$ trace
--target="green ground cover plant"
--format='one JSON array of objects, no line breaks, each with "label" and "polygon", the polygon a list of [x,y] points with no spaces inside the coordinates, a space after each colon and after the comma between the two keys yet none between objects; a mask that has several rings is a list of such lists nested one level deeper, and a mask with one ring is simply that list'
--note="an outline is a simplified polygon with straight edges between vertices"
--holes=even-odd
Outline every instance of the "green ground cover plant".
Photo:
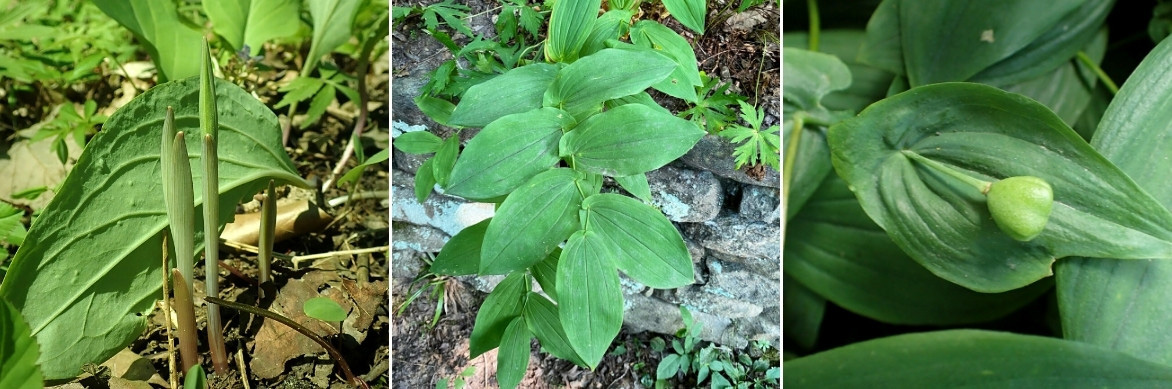
[{"label": "green ground cover plant", "polygon": [[[989,4],[961,1],[931,3],[887,0],[877,5],[863,29],[820,31],[818,2],[808,1],[809,31],[786,34],[784,95],[785,187],[784,305],[788,360],[784,364],[784,384],[795,387],[920,386],[1056,387],[1069,386],[1164,386],[1170,383],[1166,301],[1172,242],[1165,146],[1170,120],[1166,102],[1172,93],[1172,43],[1161,36],[1124,75],[1127,81],[1114,93],[1109,74],[1098,65],[1111,59],[1104,20],[1110,12],[1128,12],[1113,1],[1084,0],[1046,4],[1011,2]],[[918,332],[909,327],[894,327],[895,336],[853,340],[825,339],[819,329],[831,328],[831,304],[878,323],[946,327]],[[1031,330],[1022,317],[1049,323]],[[1044,307],[1037,316],[1019,308],[1030,305]]]}]

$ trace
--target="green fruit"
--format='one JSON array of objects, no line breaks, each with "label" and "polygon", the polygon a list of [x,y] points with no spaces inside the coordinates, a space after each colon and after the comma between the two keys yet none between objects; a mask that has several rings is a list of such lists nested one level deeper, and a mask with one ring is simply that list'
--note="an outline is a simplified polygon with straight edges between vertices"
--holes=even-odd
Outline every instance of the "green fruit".
[{"label": "green fruit", "polygon": [[1041,178],[1029,176],[1015,176],[992,183],[987,192],[987,205],[994,221],[1000,229],[1014,239],[1020,241],[1028,241],[1039,235],[1047,224],[1053,203],[1053,192],[1051,186]]}]

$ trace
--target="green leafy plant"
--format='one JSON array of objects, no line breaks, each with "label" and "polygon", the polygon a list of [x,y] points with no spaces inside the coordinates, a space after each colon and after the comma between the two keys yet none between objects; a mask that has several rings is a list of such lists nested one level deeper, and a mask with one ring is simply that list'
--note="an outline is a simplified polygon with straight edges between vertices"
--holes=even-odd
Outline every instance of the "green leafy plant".
[{"label": "green leafy plant", "polygon": [[189,55],[182,52],[185,48],[198,47],[202,39],[199,30],[186,21],[179,13],[174,3],[145,0],[122,1],[108,0],[93,1],[102,11],[132,32],[144,44],[158,68],[159,81],[176,80],[198,75],[200,63],[190,60]]},{"label": "green leafy plant", "polygon": [[6,203],[0,202],[0,256],[6,261],[10,255],[9,248],[22,245],[28,231],[22,221],[24,215],[23,211]]},{"label": "green leafy plant", "polygon": [[[400,315],[405,311],[410,304],[414,302],[426,292],[430,290],[429,297],[435,300],[435,305],[432,318],[428,324],[428,330],[433,329],[439,321],[447,304],[447,292],[448,283],[452,281],[451,277],[444,276],[431,271],[425,271],[414,278],[408,288],[408,296],[399,306],[394,314]],[[419,286],[412,291],[413,287],[418,284]]]},{"label": "green leafy plant", "polygon": [[447,378],[442,378],[436,381],[435,389],[449,389],[449,382],[452,389],[462,389],[467,385],[468,381],[475,373],[475,366],[470,366],[451,379]]},{"label": "green leafy plant", "polygon": [[706,381],[713,388],[771,388],[778,387],[780,376],[780,369],[777,365],[776,353],[771,361],[764,353],[771,348],[767,342],[754,342],[753,348],[758,354],[756,359],[748,353],[739,353],[734,357],[734,353],[726,347],[711,344],[701,347],[699,336],[702,325],[695,321],[690,313],[685,307],[681,306],[680,311],[685,327],[678,331],[671,344],[672,353],[667,353],[657,366],[655,388],[673,387],[669,384],[677,378],[694,376],[694,385],[698,387]]},{"label": "green leafy plant", "polygon": [[728,92],[730,84],[721,82],[719,78],[707,76],[704,72],[700,72],[701,86],[697,87],[696,94],[698,98],[694,106],[680,113],[679,116],[687,118],[702,126],[711,134],[716,134],[723,130],[730,123],[735,122],[737,116],[735,110],[739,103],[746,100],[745,96]]},{"label": "green leafy plant", "polygon": [[65,142],[68,137],[72,137],[76,144],[80,147],[85,147],[86,137],[96,133],[96,127],[106,121],[106,116],[97,114],[97,103],[91,99],[85,102],[80,113],[69,103],[62,104],[59,108],[58,114],[56,118],[37,131],[31,140],[36,141],[53,137],[52,148],[61,163],[65,164],[68,159],[68,149]]},{"label": "green leafy plant", "polygon": [[759,163],[771,167],[776,170],[780,168],[780,145],[779,126],[774,125],[765,129],[761,129],[764,118],[764,112],[757,111],[752,105],[740,100],[741,118],[751,127],[745,127],[735,124],[726,128],[717,135],[728,138],[731,143],[743,143],[736,148],[733,155],[736,160],[736,169],[746,165],[755,165]]},{"label": "green leafy plant", "polygon": [[4,372],[0,376],[0,386],[7,388],[22,389],[30,389],[43,388],[44,384],[41,370],[38,363],[39,348],[37,342],[30,333],[30,329],[18,310],[6,300],[0,300],[0,344],[4,345],[0,349],[0,369]]},{"label": "green leafy plant", "polygon": [[[1103,24],[1113,1],[1077,1],[1041,8],[1029,3],[1003,3],[955,18],[970,2],[935,3],[928,7],[913,7],[911,2],[890,0],[879,3],[864,31],[818,31],[815,19],[801,39],[808,50],[786,48],[784,97],[786,157],[783,180],[787,201],[785,261],[786,336],[800,345],[783,367],[787,387],[917,386],[1063,386],[1077,370],[1081,386],[1168,386],[1171,339],[1163,329],[1170,315],[1162,308],[1172,289],[1158,281],[1171,273],[1168,163],[1162,157],[1171,120],[1163,102],[1172,96],[1172,41],[1165,39],[1151,50],[1112,97],[1108,73],[1097,67],[1107,42]],[[870,339],[830,350],[816,350],[824,310],[830,301],[868,319],[891,323],[939,326],[976,326],[1018,310],[1051,290],[1052,337],[976,329],[947,329]],[[1102,82],[1109,103],[1099,112],[1091,90]],[[1090,121],[1092,127],[1081,136],[1071,126]],[[941,35],[973,37],[955,41]]]}]

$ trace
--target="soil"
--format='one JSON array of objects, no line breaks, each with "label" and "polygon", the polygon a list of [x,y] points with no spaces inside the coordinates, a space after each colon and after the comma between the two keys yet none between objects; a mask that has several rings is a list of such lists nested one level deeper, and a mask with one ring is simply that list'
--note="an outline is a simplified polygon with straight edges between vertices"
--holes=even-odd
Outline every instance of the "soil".
[{"label": "soil", "polygon": [[[437,305],[429,290],[392,318],[393,384],[394,388],[434,388],[439,380],[446,380],[450,385],[462,378],[470,388],[497,388],[495,377],[495,350],[473,359],[468,360],[468,341],[477,310],[485,295],[453,278],[439,280],[445,285],[445,308],[434,328],[429,327]],[[740,13],[735,12],[740,1],[710,0],[707,33],[700,37],[670,18],[659,2],[642,5],[643,19],[657,20],[682,35],[692,43],[698,59],[700,70],[731,84],[730,91],[744,95],[766,113],[765,126],[780,123],[780,12],[772,1]],[[531,353],[529,367],[520,388],[638,388],[651,386],[661,355],[648,349],[649,340],[660,335],[632,332],[623,329],[612,346],[622,345],[626,352],[608,354],[593,372],[536,351]],[[392,29],[392,65],[395,77],[408,77],[422,69],[429,71],[451,56],[444,47],[420,31],[420,23],[417,18]],[[471,14],[486,15],[473,18],[470,23],[474,32],[492,34],[491,17],[499,4],[493,0],[475,0],[464,3],[471,7]],[[397,281],[392,284],[392,306],[397,310],[422,283],[411,284]],[[676,112],[686,109],[682,102],[653,91],[652,95],[662,105]],[[436,1],[414,2],[394,0],[394,6],[425,5]],[[475,368],[466,378],[460,375],[470,367]],[[457,44],[468,42],[457,37]]]}]

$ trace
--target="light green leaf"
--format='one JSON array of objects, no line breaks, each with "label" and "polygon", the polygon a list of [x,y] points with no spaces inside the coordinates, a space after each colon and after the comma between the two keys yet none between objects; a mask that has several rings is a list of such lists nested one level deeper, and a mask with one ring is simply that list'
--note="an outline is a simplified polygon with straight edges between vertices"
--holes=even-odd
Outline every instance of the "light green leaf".
[{"label": "light green leaf", "polygon": [[661,212],[650,206],[631,198],[615,194],[597,194],[582,201],[582,208],[586,211],[587,219],[583,221],[587,230],[593,231],[600,241],[610,245],[612,264],[633,279],[650,287],[663,289],[680,287],[695,282],[691,257],[679,232]]},{"label": "light green leaf", "polygon": [[416,131],[412,132],[407,132],[395,138],[391,142],[392,146],[401,151],[412,154],[425,154],[437,152],[443,143],[443,139],[427,131]]},{"label": "light green leaf", "polygon": [[[351,35],[352,22],[358,7],[359,0],[316,0],[307,2],[313,23],[313,31],[310,50],[306,58],[306,63],[302,70],[305,75],[311,74],[322,57],[347,41]],[[287,19],[284,23],[291,23]]]},{"label": "light green leaf", "polygon": [[486,231],[481,253],[480,274],[501,274],[524,269],[543,259],[574,231],[579,229],[579,207],[582,200],[573,170],[558,167],[536,175],[508,196],[500,206]]},{"label": "light green leaf", "polygon": [[345,320],[347,316],[347,312],[334,300],[327,297],[314,297],[303,302],[303,310],[305,315],[316,319],[328,322],[341,322]]},{"label": "light green leaf", "polygon": [[491,219],[489,218],[467,227],[460,231],[445,244],[431,265],[430,271],[436,274],[456,276],[476,274],[479,269],[481,247],[483,243],[484,236]]},{"label": "light green leaf", "polygon": [[434,157],[426,160],[421,164],[416,173],[414,181],[414,191],[416,198],[419,203],[424,203],[433,190],[436,183],[433,166],[434,162]]},{"label": "light green leaf", "polygon": [[199,74],[200,61],[191,59],[192,55],[203,43],[203,38],[200,32],[190,27],[181,20],[174,2],[166,1],[139,0],[94,0],[95,4],[106,14],[128,29],[143,41],[151,57],[158,68],[161,82],[181,79]]},{"label": "light green leaf", "polygon": [[[186,134],[196,188],[202,186],[198,110],[198,77],[158,85],[118,110],[91,141],[51,202],[42,212],[14,259],[0,290],[1,295],[22,311],[42,348],[42,368],[47,379],[71,378],[79,374],[82,364],[102,362],[140,336],[159,293],[161,232],[167,223],[158,160],[163,119],[167,106],[175,106],[175,125]],[[220,221],[232,220],[237,201],[254,195],[272,179],[309,188],[281,147],[279,125],[274,114],[247,92],[231,83],[218,81],[215,88],[220,105],[234,107],[219,113],[219,155]],[[202,196],[197,192],[194,203],[203,204]],[[202,233],[198,233],[195,241],[203,241]]]},{"label": "light green leaf", "polygon": [[501,340],[497,365],[497,379],[501,388],[516,388],[524,377],[529,363],[531,349],[530,344],[532,337],[522,317],[516,317],[506,327]]},{"label": "light green leaf", "polygon": [[303,101],[312,97],[326,84],[324,80],[314,77],[300,77],[295,79],[287,84],[280,87],[278,91],[287,92],[282,98],[273,108],[281,108],[297,102]]},{"label": "light green leaf", "polygon": [[[438,123],[444,125],[451,126],[451,116],[456,106],[449,101],[434,97],[425,94],[419,96],[414,99],[416,106],[427,116]],[[358,101],[358,99],[353,99],[350,101]]]},{"label": "light green leaf", "polygon": [[1164,365],[1141,360],[1127,355],[1079,342],[1028,335],[976,330],[948,330],[895,336],[858,343],[785,362],[783,375],[785,387],[850,388],[864,387],[876,388],[932,387],[999,388],[1016,387],[1029,388],[1102,387],[1134,388],[1141,387],[1164,387],[1172,385],[1172,372]]},{"label": "light green leaf", "polygon": [[609,259],[613,256],[607,243],[601,240],[600,236],[589,230],[581,230],[574,233],[568,240],[558,264],[557,288],[559,299],[559,316],[569,342],[591,370],[598,365],[613,339],[617,336],[622,324],[623,310],[623,298],[616,269]]},{"label": "light green leaf", "polygon": [[[1051,265],[1056,259],[1071,256],[1091,256],[1130,259],[1172,256],[1172,215],[1134,182],[1096,152],[1049,110],[1029,99],[980,84],[950,83],[917,88],[874,104],[857,117],[830,127],[829,138],[834,167],[853,189],[867,213],[910,256],[938,276],[980,292],[999,292],[1021,287],[1052,274]],[[927,162],[938,163],[973,180],[994,181],[1015,176],[1035,176],[1047,181],[1053,188],[1053,211],[1043,233],[1029,242],[1014,241],[994,224],[980,191],[928,167]],[[912,161],[915,154],[928,162]]]},{"label": "light green leaf", "polygon": [[614,177],[615,181],[625,190],[646,203],[651,203],[651,194],[648,182],[645,173],[635,174],[636,175]]},{"label": "light green leaf", "polygon": [[[831,112],[824,108],[821,102],[822,98],[832,92],[848,88],[852,82],[851,70],[840,60],[832,55],[791,48],[783,48],[784,57],[783,68],[784,73],[790,75],[783,87],[783,99],[785,104],[792,107],[785,112],[801,110],[825,123],[833,122]],[[791,113],[787,118],[793,118]]]},{"label": "light green leaf", "polygon": [[541,108],[526,112],[509,115],[493,121],[468,142],[461,156],[456,162],[446,189],[447,193],[471,199],[486,199],[506,195],[540,172],[546,171],[559,162],[558,147],[563,129],[572,127],[574,122],[568,113],[554,108]]},{"label": "light green leaf", "polygon": [[[938,277],[910,258],[868,217],[843,180],[833,175],[828,177],[799,213],[787,223],[783,259],[783,267],[787,280],[784,286],[789,294],[790,279],[815,293],[850,311],[882,322],[907,325],[955,325],[984,322],[1001,317],[1022,307],[1050,289],[1051,282],[1044,280],[1023,288],[999,294],[978,293]],[[793,329],[805,328],[817,334],[816,320],[812,328],[794,324]],[[788,305],[785,320],[789,324]],[[784,326],[788,334],[792,326]],[[790,294],[783,296],[789,302]]]},{"label": "light green leaf", "polygon": [[700,34],[704,34],[705,30],[705,22],[707,11],[707,0],[663,0],[663,4],[671,14],[682,24],[692,30]]},{"label": "light green leaf", "polygon": [[23,216],[23,211],[13,207],[7,203],[0,202],[0,245],[5,243],[18,246],[23,244],[27,231],[21,220]]},{"label": "light green leaf", "polygon": [[[1172,363],[1172,334],[1167,330],[1172,314],[1166,307],[1172,296],[1172,285],[1163,281],[1172,277],[1172,263],[1162,259],[1123,261],[1095,258],[1061,260],[1056,270],[1058,303],[1062,313],[1062,329],[1065,337],[1120,351],[1152,361],[1167,364]],[[1172,130],[1172,72],[1172,40],[1166,39],[1154,48],[1132,73],[1107,108],[1090,143],[1166,207],[1172,206],[1172,184],[1169,180],[1170,162],[1164,159],[1172,140],[1163,135]]]},{"label": "light green leaf", "polygon": [[680,354],[666,354],[657,366],[656,373],[656,380],[666,380],[674,377],[679,370],[680,364]]},{"label": "light green leaf", "polygon": [[579,1],[562,1],[554,3],[550,18],[548,38],[545,47],[545,56],[548,61],[569,63],[573,62],[579,58],[579,54],[592,28],[601,5],[601,0],[581,0]]},{"label": "light green leaf", "polygon": [[469,343],[470,353],[469,358],[475,358],[483,353],[499,346],[503,333],[512,320],[522,314],[523,298],[529,290],[529,280],[523,272],[514,272],[501,281],[485,299],[478,311]]},{"label": "light green leaf", "polygon": [[595,109],[604,101],[639,93],[668,76],[677,66],[670,58],[651,51],[616,49],[602,49],[558,71],[558,75],[545,93],[543,106],[561,108],[575,115]]},{"label": "light green leaf", "polygon": [[693,103],[697,102],[696,87],[702,85],[695,53],[688,41],[678,34],[660,23],[649,20],[642,20],[632,27],[630,33],[632,43],[639,46],[657,50],[671,58],[676,62],[676,67],[668,77],[653,85],[654,88],[670,95]]},{"label": "light green leaf", "polygon": [[245,54],[253,56],[259,53],[264,43],[272,39],[295,35],[300,27],[299,19],[301,2],[294,0],[207,0],[202,3],[204,10],[212,24],[213,30],[227,41],[238,52],[246,45],[251,49]]},{"label": "light green leaf", "polygon": [[588,37],[581,50],[581,56],[585,57],[606,48],[606,41],[612,39],[618,39],[629,34],[631,20],[634,16],[634,13],[628,10],[615,8],[613,2],[607,1],[612,8],[609,11],[598,17],[593,26]]},{"label": "light green leaf", "polygon": [[610,176],[624,176],[638,174],[657,169],[678,158],[692,148],[706,132],[690,121],[661,112],[640,104],[627,104],[593,116],[578,124],[576,128],[561,138],[560,156],[571,158],[577,169]]},{"label": "light green leaf", "polygon": [[18,389],[40,389],[44,387],[41,371],[37,363],[39,352],[39,348],[37,343],[30,333],[30,329],[16,308],[8,302],[0,299],[0,387]]},{"label": "light green leaf", "polygon": [[535,334],[543,348],[556,357],[570,361],[585,368],[585,364],[573,349],[559,319],[558,307],[541,295],[530,292],[526,301],[522,314],[531,331]]},{"label": "light green leaf", "polygon": [[336,97],[336,87],[327,83],[316,93],[311,101],[309,106],[305,113],[305,117],[300,125],[308,125],[316,122],[324,114],[330,103],[334,101]]},{"label": "light green leaf", "polygon": [[453,125],[472,127],[483,127],[505,115],[527,112],[541,107],[543,96],[558,73],[555,65],[539,63],[519,67],[469,88],[464,94],[451,115],[451,121]]},{"label": "light green leaf", "polygon": [[204,389],[207,387],[206,378],[206,374],[201,365],[199,364],[193,364],[191,368],[186,373],[184,381],[184,389]]},{"label": "light green leaf", "polygon": [[[351,183],[356,182],[361,175],[365,168],[385,162],[389,159],[389,150],[383,149],[363,161],[357,166],[351,169],[338,179],[336,185],[340,188]],[[360,146],[354,150],[358,150],[362,147]]]}]

